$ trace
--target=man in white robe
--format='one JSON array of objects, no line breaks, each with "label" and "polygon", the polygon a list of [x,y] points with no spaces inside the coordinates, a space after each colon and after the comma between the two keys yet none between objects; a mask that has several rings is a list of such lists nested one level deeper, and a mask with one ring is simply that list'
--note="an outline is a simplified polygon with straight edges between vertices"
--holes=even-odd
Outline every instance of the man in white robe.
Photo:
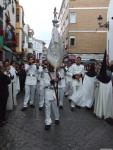
[{"label": "man in white robe", "polygon": [[23,106],[22,111],[26,110],[28,107],[28,101],[30,105],[33,109],[35,107],[34,103],[35,93],[37,81],[37,68],[35,64],[34,65],[34,60],[33,56],[30,56],[28,62],[28,64],[25,64],[26,77],[25,84],[25,93],[24,102]]},{"label": "man in white robe", "polygon": [[42,110],[44,106],[44,69],[42,65],[43,64],[39,64],[38,69],[38,78],[37,89],[39,104],[39,110]]},{"label": "man in white robe", "polygon": [[54,118],[56,126],[57,125],[59,124],[59,111],[57,103],[57,98],[55,86],[56,75],[52,66],[49,66],[48,71],[47,69],[44,73],[44,80],[45,96],[45,130],[49,130],[51,127],[52,121],[51,114],[53,113]]},{"label": "man in white robe", "polygon": [[[82,81],[84,74],[84,67],[81,63],[81,57],[77,57],[76,59],[76,63],[72,64],[72,67],[71,65],[67,74],[71,76],[69,77],[72,77],[72,95],[70,96],[69,97],[70,100],[72,100],[74,95],[76,95],[76,94],[78,90],[82,85]],[[71,102],[71,106],[70,107],[71,111],[74,111],[75,105],[76,104],[72,101]]]},{"label": "man in white robe", "polygon": [[[10,71],[9,69],[11,76],[15,77],[13,79],[12,81],[11,79],[12,85],[12,90],[13,104],[16,105],[17,105],[17,98],[16,97],[20,89],[19,78],[16,74],[17,73],[15,68],[15,64],[13,62],[11,66],[10,67]],[[13,64],[14,64],[14,65],[13,66]]]},{"label": "man in white robe", "polygon": [[65,75],[63,63],[60,68],[58,70],[58,80],[59,78],[58,85],[58,92],[59,104],[59,108],[62,109],[63,108],[64,96],[66,83],[65,80]]},{"label": "man in white robe", "polygon": [[72,98],[72,100],[77,106],[91,108],[94,102],[94,93],[95,89],[96,77],[95,66],[92,62],[92,64],[90,64],[90,68],[89,71],[86,72],[84,77],[83,84],[81,87],[82,88],[79,88],[76,94],[76,96],[75,94]]},{"label": "man in white robe", "polygon": [[13,107],[17,105],[17,98],[16,97],[19,91],[20,87],[19,83],[19,79],[16,74],[15,63],[16,62],[12,62],[12,65],[10,65],[8,60],[6,60],[4,65],[6,69],[6,72],[8,72],[11,79],[11,83],[8,85],[9,89],[9,94],[7,104],[7,110],[13,110]]}]

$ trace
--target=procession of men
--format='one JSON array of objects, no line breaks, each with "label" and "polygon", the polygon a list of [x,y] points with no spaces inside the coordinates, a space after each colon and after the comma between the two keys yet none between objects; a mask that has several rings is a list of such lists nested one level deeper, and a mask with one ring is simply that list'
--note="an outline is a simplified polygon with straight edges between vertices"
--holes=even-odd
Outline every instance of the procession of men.
[{"label": "procession of men", "polygon": [[0,69],[0,125],[1,127],[5,125],[7,121],[6,114],[7,109],[11,111],[18,106],[17,95],[23,92],[23,102],[22,106],[21,111],[26,111],[30,108],[35,109],[36,105],[35,106],[37,100],[38,102],[39,111],[44,110],[44,115],[45,119],[44,120],[45,130],[50,130],[53,122],[57,125],[61,124],[60,123],[60,114],[59,110],[64,108],[65,99],[69,101],[69,106],[71,111],[74,111],[77,107],[81,108],[92,109],[92,113],[94,113],[98,118],[109,119],[113,119],[113,64],[109,64],[107,61],[107,57],[106,50],[105,51],[104,57],[99,70],[97,68],[97,64],[95,60],[95,62],[91,62],[86,66],[85,62],[83,63],[80,56],[77,56],[73,63],[67,62],[67,64],[63,61],[64,55],[64,49],[62,40],[59,33],[57,29],[58,25],[57,15],[56,8],[54,10],[54,20],[52,20],[53,24],[52,36],[48,50],[47,59],[42,61],[35,58],[33,54],[29,55],[25,63],[20,65],[17,63],[12,61],[6,60],[1,64]]},{"label": "procession of men", "polygon": [[[8,96],[6,97],[1,96],[1,103],[0,108],[1,106],[0,113],[1,111],[0,120],[0,125],[1,127],[5,125],[7,119],[5,118],[6,110],[13,110],[17,107],[18,103],[16,98],[18,94],[23,93],[23,102],[22,107],[20,111],[26,111],[30,108],[35,109],[36,105],[35,106],[37,100],[38,102],[39,111],[44,111],[45,116],[45,120],[44,122],[45,126],[45,130],[49,130],[53,122],[57,125],[61,124],[60,123],[60,115],[59,108],[63,111],[65,100],[68,100],[69,102],[70,111],[74,111],[77,108],[84,108],[92,111],[98,118],[109,119],[109,118],[113,119],[113,79],[113,75],[112,65],[108,68],[106,61],[106,50],[105,52],[103,62],[100,70],[98,74],[96,71],[96,65],[93,61],[89,64],[87,69],[84,69],[87,67],[83,64],[81,64],[81,58],[79,55],[76,59],[71,65],[67,67],[67,65],[63,63],[56,70],[46,59],[42,62],[36,61],[33,55],[30,56],[25,64],[19,65],[14,62],[13,61],[10,65],[8,59],[4,62],[0,69],[1,74],[0,75],[3,79],[1,79],[0,84],[0,88],[3,92],[0,94],[5,94]],[[24,74],[24,81],[22,78]],[[5,84],[7,84],[5,91]],[[51,115],[54,116],[51,119]],[[20,84],[23,83],[23,85]],[[5,101],[5,103],[2,102]],[[24,89],[23,87],[24,84]]]}]

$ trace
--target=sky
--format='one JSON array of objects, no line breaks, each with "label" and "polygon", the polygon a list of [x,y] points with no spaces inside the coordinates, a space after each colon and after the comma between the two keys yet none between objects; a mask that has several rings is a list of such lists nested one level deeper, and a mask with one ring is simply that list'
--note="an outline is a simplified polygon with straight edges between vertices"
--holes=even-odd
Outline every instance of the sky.
[{"label": "sky", "polygon": [[49,43],[51,38],[52,25],[52,21],[54,17],[53,13],[54,9],[55,6],[57,8],[57,12],[59,12],[62,2],[62,0],[19,0],[21,6],[22,5],[24,9],[24,15],[25,15],[24,19],[26,24],[29,24],[30,28],[32,28],[33,29],[35,34],[34,37],[38,38],[37,39],[45,41],[47,43],[46,45],[47,47]]}]

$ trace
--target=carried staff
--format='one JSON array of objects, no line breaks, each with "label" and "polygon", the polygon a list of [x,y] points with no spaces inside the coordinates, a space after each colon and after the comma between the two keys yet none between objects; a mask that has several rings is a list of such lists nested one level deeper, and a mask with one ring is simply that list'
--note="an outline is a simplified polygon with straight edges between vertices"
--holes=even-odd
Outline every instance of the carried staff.
[{"label": "carried staff", "polygon": [[[47,55],[47,59],[50,64],[54,67],[55,75],[56,73],[56,71],[58,67],[61,67],[59,66],[63,63],[62,62],[64,55],[64,51],[63,42],[57,29],[58,27],[57,13],[58,14],[56,11],[56,6],[54,9],[54,20],[52,20],[53,23],[52,36],[49,46]],[[57,105],[58,103],[58,82],[55,83],[57,83],[55,88],[55,85],[54,87],[57,99]],[[57,76],[57,74],[55,78],[56,79],[57,82]]]},{"label": "carried staff", "polygon": [[58,104],[59,106],[58,95],[58,84],[56,72],[57,68],[60,67],[61,64],[63,59],[64,54],[63,49],[63,43],[61,39],[57,29],[58,25],[57,15],[56,8],[54,8],[54,20],[52,21],[53,23],[52,37],[50,42],[47,55],[47,59],[49,63],[47,70],[45,73],[44,78],[45,84],[44,82],[45,88],[45,130],[49,130],[51,126],[52,122],[51,114],[53,111],[54,121],[55,119],[55,124],[58,125],[59,123],[59,109]]}]

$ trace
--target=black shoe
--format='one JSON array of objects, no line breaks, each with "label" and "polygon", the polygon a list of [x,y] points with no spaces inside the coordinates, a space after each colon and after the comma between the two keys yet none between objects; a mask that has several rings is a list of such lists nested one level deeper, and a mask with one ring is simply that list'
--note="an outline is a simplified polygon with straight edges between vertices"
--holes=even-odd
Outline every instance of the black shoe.
[{"label": "black shoe", "polygon": [[43,107],[39,107],[39,111],[42,111],[43,109]]},{"label": "black shoe", "polygon": [[85,107],[85,110],[91,110],[91,108]]},{"label": "black shoe", "polygon": [[81,109],[81,107],[77,105],[76,106],[77,109]]},{"label": "black shoe", "polygon": [[8,122],[6,121],[1,121],[0,123],[0,127],[2,127]]},{"label": "black shoe", "polygon": [[20,110],[23,111],[27,110],[27,107],[24,107]]},{"label": "black shoe", "polygon": [[32,108],[34,108],[36,107],[32,104],[30,104],[31,109]]},{"label": "black shoe", "polygon": [[105,119],[107,123],[113,126],[113,119],[111,118],[107,118]]},{"label": "black shoe", "polygon": [[4,125],[1,121],[0,123],[0,127],[3,127]]},{"label": "black shoe", "polygon": [[76,109],[74,107],[70,107],[70,110],[73,111]]},{"label": "black shoe", "polygon": [[68,94],[63,95],[66,97],[68,97]]},{"label": "black shoe", "polygon": [[73,100],[69,99],[69,103],[71,103],[71,101]]},{"label": "black shoe", "polygon": [[63,106],[59,106],[59,109],[63,109]]},{"label": "black shoe", "polygon": [[55,125],[59,125],[60,121],[59,120],[55,120]]},{"label": "black shoe", "polygon": [[50,130],[51,126],[52,125],[45,125],[45,130]]}]

